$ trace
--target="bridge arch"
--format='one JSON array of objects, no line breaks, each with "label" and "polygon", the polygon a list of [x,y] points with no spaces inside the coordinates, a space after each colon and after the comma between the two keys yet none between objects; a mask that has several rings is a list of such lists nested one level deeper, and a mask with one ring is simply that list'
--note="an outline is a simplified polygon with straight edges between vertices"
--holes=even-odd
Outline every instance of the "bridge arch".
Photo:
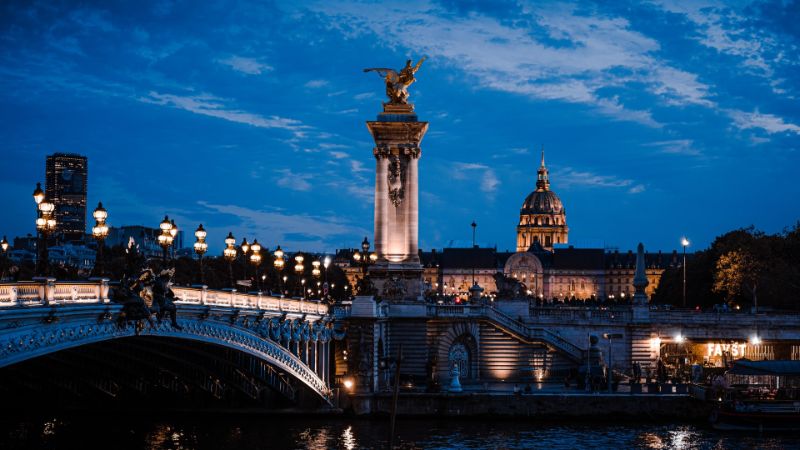
[{"label": "bridge arch", "polygon": [[109,320],[99,321],[95,320],[71,321],[67,320],[33,326],[26,326],[16,329],[6,329],[6,333],[0,335],[0,368],[75,347],[135,336],[163,337],[202,342],[233,349],[256,357],[285,372],[306,386],[328,404],[331,404],[331,392],[323,380],[297,356],[278,343],[259,334],[258,328],[243,328],[229,323],[210,320],[186,319],[179,320],[180,330],[166,322],[146,324],[138,333],[134,324],[122,327]]}]

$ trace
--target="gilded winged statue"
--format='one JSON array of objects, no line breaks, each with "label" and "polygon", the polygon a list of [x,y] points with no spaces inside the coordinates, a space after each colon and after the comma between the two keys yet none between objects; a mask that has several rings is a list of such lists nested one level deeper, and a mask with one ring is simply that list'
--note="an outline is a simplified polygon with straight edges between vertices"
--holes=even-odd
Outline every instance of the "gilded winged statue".
[{"label": "gilded winged statue", "polygon": [[364,69],[364,73],[374,71],[384,78],[386,85],[386,94],[389,99],[389,104],[408,104],[408,99],[409,95],[407,89],[416,80],[414,76],[427,57],[422,57],[416,64],[412,66],[412,60],[407,60],[405,67],[398,72],[392,69],[386,68],[370,68]]}]

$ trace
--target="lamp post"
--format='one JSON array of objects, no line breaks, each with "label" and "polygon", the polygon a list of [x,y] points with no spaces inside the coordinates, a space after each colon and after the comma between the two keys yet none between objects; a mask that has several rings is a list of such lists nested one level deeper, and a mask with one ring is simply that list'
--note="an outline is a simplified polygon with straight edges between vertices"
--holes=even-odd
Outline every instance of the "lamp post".
[{"label": "lamp post", "polygon": [[317,282],[318,288],[320,283],[319,280],[321,277],[321,272],[320,267],[322,263],[318,260],[314,260],[312,263],[312,275]]},{"label": "lamp post", "polygon": [[174,260],[175,256],[175,248],[178,244],[175,240],[177,236],[179,230],[175,223],[173,218],[171,222],[171,227],[169,231],[170,234],[172,238],[173,239],[169,242],[172,244],[171,247],[171,256]]},{"label": "lamp post", "polygon": [[97,241],[97,246],[98,250],[95,264],[97,275],[102,277],[103,273],[103,260],[104,242],[108,235],[109,229],[108,225],[105,223],[108,216],[107,210],[103,207],[102,202],[99,202],[92,215],[96,222],[95,226],[92,229],[92,235]]},{"label": "lamp post", "polygon": [[199,261],[201,280],[201,284],[205,284],[204,277],[203,256],[207,250],[207,244],[205,241],[207,234],[201,223],[195,232],[196,241],[193,246],[195,253],[198,255]]},{"label": "lamp post", "polygon": [[232,265],[237,256],[237,250],[235,246],[236,241],[234,237],[230,231],[225,240],[226,247],[223,251],[223,255],[228,264],[229,272],[229,280],[230,288],[233,289],[234,285]]},{"label": "lamp post", "polygon": [[683,248],[683,263],[682,267],[683,271],[683,285],[682,306],[685,308],[687,304],[686,299],[686,250],[690,243],[686,237],[682,237],[681,243]]},{"label": "lamp post", "polygon": [[167,215],[162,221],[159,226],[161,233],[158,237],[158,243],[162,249],[162,258],[165,264],[169,255],[168,251],[173,242],[174,238],[171,232],[173,225]]},{"label": "lamp post", "polygon": [[353,254],[353,259],[361,266],[362,270],[362,275],[366,276],[368,271],[368,267],[376,262],[378,257],[375,252],[370,253],[370,244],[366,236],[361,244],[362,254],[357,251]]},{"label": "lamp post", "polygon": [[44,200],[45,194],[41,187],[41,183],[37,182],[36,187],[32,195],[36,205],[37,221],[37,231],[36,248],[35,273],[39,274],[40,266],[40,256],[41,240],[38,223],[38,219],[41,214],[38,208],[39,204]]},{"label": "lamp post", "polygon": [[324,274],[324,281],[323,288],[324,294],[327,298],[328,297],[329,291],[329,287],[327,277],[327,270],[331,263],[331,259],[329,256],[325,256],[323,260]]},{"label": "lamp post", "polygon": [[262,261],[262,257],[260,253],[261,249],[261,246],[258,242],[255,238],[250,246],[251,253],[250,257],[250,261],[254,266],[254,277],[256,282],[257,288],[259,292],[261,291],[259,273],[259,267]]},{"label": "lamp post", "polygon": [[0,272],[0,282],[5,278],[5,272],[8,258],[7,257],[7,253],[9,245],[5,234],[0,242],[0,250],[3,256],[3,261],[2,272]]},{"label": "lamp post", "polygon": [[245,237],[240,244],[240,248],[243,260],[244,270],[244,278],[248,280],[248,269],[247,265],[248,259],[248,254],[250,250],[250,245]]},{"label": "lamp post", "polygon": [[281,281],[283,278],[282,274],[284,269],[285,265],[284,253],[279,244],[274,253],[273,252],[274,258],[273,264],[278,274],[279,291],[280,297],[283,297],[283,285]]},{"label": "lamp post", "polygon": [[[39,275],[45,275],[48,270],[48,261],[47,240],[49,236],[56,228],[56,220],[54,216],[55,205],[43,197],[37,198],[35,193],[34,197],[38,204],[39,216],[36,221],[37,230],[40,236],[41,246],[37,251],[40,251],[39,263]],[[40,187],[37,183],[37,189]]]},{"label": "lamp post", "polygon": [[[305,267],[303,263],[304,259],[302,255],[299,254],[294,257],[296,263],[294,267],[295,272],[298,279],[298,285],[297,283],[298,288],[302,289],[300,279],[304,273]],[[305,281],[303,278],[302,283],[304,286]]]}]

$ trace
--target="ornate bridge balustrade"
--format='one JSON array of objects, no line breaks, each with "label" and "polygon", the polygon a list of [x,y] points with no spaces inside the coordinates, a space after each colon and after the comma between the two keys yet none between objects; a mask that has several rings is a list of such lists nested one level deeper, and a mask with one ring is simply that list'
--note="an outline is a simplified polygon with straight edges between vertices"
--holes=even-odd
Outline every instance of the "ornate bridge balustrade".
[{"label": "ornate bridge balustrade", "polygon": [[[178,315],[177,328],[165,321],[161,322],[140,320],[129,323],[122,319],[123,305],[109,301],[109,280],[102,279],[86,282],[62,282],[51,279],[38,279],[32,282],[0,283],[0,368],[62,350],[114,339],[137,336],[169,337],[187,341],[198,341],[233,349],[255,357],[292,377],[330,403],[333,360],[331,355],[332,341],[336,334],[327,306],[318,302],[273,297],[261,294],[209,290],[205,288],[173,287]],[[278,389],[287,392],[284,385]]]}]

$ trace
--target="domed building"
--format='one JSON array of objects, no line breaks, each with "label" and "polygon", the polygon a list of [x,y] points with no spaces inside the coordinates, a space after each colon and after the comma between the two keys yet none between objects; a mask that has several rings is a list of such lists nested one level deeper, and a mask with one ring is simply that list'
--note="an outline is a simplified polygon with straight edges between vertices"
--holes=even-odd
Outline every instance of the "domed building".
[{"label": "domed building", "polygon": [[559,197],[550,188],[548,173],[544,159],[544,151],[542,151],[541,164],[537,172],[536,189],[527,196],[520,210],[520,219],[517,228],[517,252],[525,252],[536,243],[546,250],[552,250],[554,244],[568,243],[568,229],[566,221],[565,209]]}]

